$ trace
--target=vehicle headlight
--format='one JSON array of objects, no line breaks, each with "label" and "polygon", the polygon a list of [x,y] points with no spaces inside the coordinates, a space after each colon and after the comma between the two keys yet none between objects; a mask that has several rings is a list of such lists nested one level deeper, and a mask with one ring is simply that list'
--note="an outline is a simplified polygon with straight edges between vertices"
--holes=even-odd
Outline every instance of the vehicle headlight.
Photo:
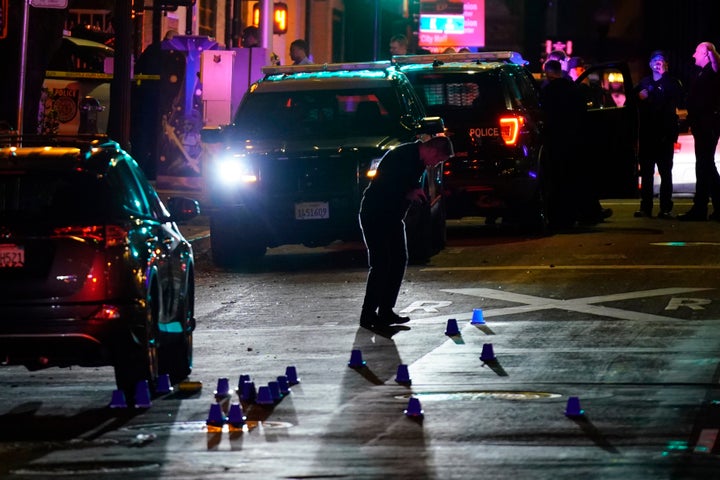
[{"label": "vehicle headlight", "polygon": [[217,161],[215,170],[217,179],[220,183],[227,185],[250,184],[257,182],[258,178],[257,175],[248,161],[245,157],[227,157]]}]

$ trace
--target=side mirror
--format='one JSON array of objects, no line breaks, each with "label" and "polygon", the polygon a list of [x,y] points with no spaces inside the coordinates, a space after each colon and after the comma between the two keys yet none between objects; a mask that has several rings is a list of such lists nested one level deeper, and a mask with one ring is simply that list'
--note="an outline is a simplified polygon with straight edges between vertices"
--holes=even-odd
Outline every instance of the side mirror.
[{"label": "side mirror", "polygon": [[223,129],[220,127],[216,127],[214,128],[203,128],[200,133],[201,133],[201,138],[202,142],[207,143],[220,143],[222,140]]},{"label": "side mirror", "polygon": [[200,209],[199,202],[193,199],[186,197],[170,197],[167,202],[167,206],[173,221],[182,222],[190,220],[200,215]]}]

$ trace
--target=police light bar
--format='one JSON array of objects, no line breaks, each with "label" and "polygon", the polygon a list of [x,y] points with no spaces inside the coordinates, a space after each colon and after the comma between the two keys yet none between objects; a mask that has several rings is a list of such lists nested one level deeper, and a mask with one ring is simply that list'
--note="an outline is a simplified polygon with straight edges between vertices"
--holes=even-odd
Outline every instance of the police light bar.
[{"label": "police light bar", "polygon": [[391,61],[378,61],[376,62],[340,63],[311,64],[301,65],[275,66],[268,66],[262,67],[263,74],[267,75],[307,73],[342,71],[380,70],[384,70],[392,66]]},{"label": "police light bar", "polygon": [[518,52],[508,51],[492,51],[494,52],[461,53],[428,54],[420,55],[393,55],[392,62],[397,65],[420,64],[430,64],[438,62],[445,63],[456,62],[477,62],[504,61],[521,64],[526,64],[526,62]]}]

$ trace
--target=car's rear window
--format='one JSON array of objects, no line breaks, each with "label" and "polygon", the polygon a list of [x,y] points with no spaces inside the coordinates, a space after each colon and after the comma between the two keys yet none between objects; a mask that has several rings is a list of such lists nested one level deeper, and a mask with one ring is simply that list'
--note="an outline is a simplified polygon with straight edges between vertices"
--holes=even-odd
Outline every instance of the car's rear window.
[{"label": "car's rear window", "polygon": [[495,113],[504,111],[510,107],[507,103],[507,96],[501,77],[493,72],[459,73],[440,73],[435,72],[426,74],[415,73],[410,76],[411,82],[430,115],[440,115],[450,113],[456,115],[465,112],[469,114],[489,111]]},{"label": "car's rear window", "polygon": [[310,90],[285,92],[257,93],[249,95],[238,111],[235,120],[236,127],[247,137],[260,138],[293,139],[312,138],[333,138],[382,134],[389,134],[398,128],[400,112],[399,100],[392,89]]},{"label": "car's rear window", "polygon": [[0,176],[0,218],[11,219],[34,219],[45,222],[62,222],[66,220],[85,221],[103,220],[110,214],[112,208],[108,191],[105,183],[95,176],[82,172],[72,172],[65,174],[54,172],[2,172]]}]

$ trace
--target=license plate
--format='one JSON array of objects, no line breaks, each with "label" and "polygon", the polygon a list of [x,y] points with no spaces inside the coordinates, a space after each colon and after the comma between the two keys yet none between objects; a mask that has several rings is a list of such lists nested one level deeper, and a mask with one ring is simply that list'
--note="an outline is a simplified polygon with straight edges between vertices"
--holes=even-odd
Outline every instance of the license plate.
[{"label": "license plate", "polygon": [[11,244],[0,244],[0,268],[19,268],[24,266],[25,258],[25,251],[23,246]]},{"label": "license plate", "polygon": [[295,204],[295,220],[329,219],[329,206],[328,202],[304,202]]}]

